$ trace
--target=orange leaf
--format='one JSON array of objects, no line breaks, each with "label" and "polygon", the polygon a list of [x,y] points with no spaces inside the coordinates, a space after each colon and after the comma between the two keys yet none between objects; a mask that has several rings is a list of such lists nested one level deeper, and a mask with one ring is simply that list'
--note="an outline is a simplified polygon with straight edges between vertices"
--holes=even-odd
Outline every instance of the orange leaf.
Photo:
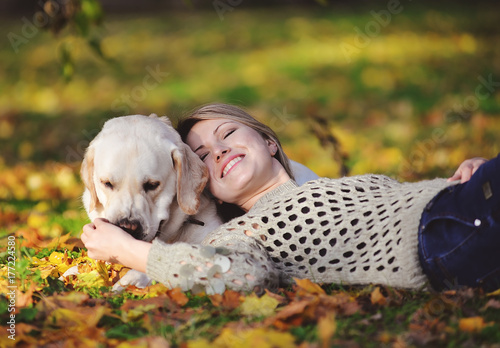
[{"label": "orange leaf", "polygon": [[29,288],[28,288],[26,292],[22,293],[23,292],[18,292],[16,302],[16,309],[17,311],[17,307],[21,308],[29,306],[33,304],[33,300],[32,298],[33,294],[37,287],[36,283],[31,283]]},{"label": "orange leaf", "polygon": [[276,294],[272,292],[267,289],[265,289],[265,292],[271,297],[275,299],[281,304],[285,302],[285,298],[283,296]]},{"label": "orange leaf", "polygon": [[168,290],[167,292],[168,296],[178,305],[180,306],[184,306],[189,300],[185,293],[179,288],[175,288],[171,290]]},{"label": "orange leaf", "polygon": [[386,297],[380,292],[380,288],[378,287],[377,287],[372,291],[371,296],[371,302],[372,304],[385,305],[387,301]]},{"label": "orange leaf", "polygon": [[[274,325],[280,328],[286,326],[281,321],[288,321],[294,317],[298,315],[303,313],[306,307],[310,304],[310,300],[302,300],[300,301],[295,301],[284,307],[275,315],[271,317],[266,319],[264,323],[265,326]],[[302,320],[302,316],[300,316],[298,326]]]},{"label": "orange leaf", "polygon": [[240,293],[232,290],[226,290],[222,295],[220,294],[216,294],[212,295],[209,297],[213,305],[217,307],[223,307],[223,308],[231,310],[237,308],[241,303],[241,297]]},{"label": "orange leaf", "polygon": [[293,278],[299,288],[300,289],[308,293],[314,294],[321,295],[325,294],[325,291],[317,284],[308,279],[303,279]]},{"label": "orange leaf", "polygon": [[488,323],[485,323],[483,318],[478,316],[475,317],[463,318],[460,319],[459,323],[459,327],[461,331],[468,332],[479,332],[484,328],[492,324]]}]

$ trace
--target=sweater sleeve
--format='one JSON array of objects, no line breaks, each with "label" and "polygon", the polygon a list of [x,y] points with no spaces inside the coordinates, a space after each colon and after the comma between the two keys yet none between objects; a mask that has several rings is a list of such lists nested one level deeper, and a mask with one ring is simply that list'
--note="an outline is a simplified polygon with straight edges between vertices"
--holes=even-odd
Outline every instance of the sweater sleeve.
[{"label": "sweater sleeve", "polygon": [[192,245],[185,243],[168,244],[155,240],[149,253],[147,264],[147,274],[152,278],[170,287],[180,287],[185,291],[191,290],[195,293],[204,292],[208,294],[223,293],[226,288],[241,291],[262,291],[266,288],[277,288],[279,281],[279,272],[275,270],[273,265],[266,252],[260,244],[251,238],[226,240],[215,247],[211,245]]}]

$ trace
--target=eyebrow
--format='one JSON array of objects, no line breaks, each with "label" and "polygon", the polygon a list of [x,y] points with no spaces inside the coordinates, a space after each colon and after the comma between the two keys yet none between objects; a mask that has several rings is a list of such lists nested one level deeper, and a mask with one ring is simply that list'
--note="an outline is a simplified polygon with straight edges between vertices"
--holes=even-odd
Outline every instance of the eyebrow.
[{"label": "eyebrow", "polygon": [[[232,123],[232,121],[227,121],[225,122],[224,122],[218,125],[213,132],[213,135],[215,135],[218,131],[221,126],[228,123]],[[204,144],[201,145],[192,152],[196,152],[206,146],[202,145]]]}]

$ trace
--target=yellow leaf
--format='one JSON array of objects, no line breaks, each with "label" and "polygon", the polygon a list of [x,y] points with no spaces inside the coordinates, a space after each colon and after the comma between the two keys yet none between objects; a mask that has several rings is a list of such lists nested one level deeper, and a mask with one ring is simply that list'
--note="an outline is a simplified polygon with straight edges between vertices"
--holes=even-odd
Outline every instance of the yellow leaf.
[{"label": "yellow leaf", "polygon": [[58,264],[65,262],[66,260],[67,259],[65,254],[60,252],[55,252],[54,250],[49,257],[49,261],[52,263],[57,265]]},{"label": "yellow leaf", "polygon": [[241,306],[243,314],[249,316],[263,316],[267,317],[271,315],[275,314],[275,310],[279,303],[276,299],[266,294],[259,298],[254,294],[246,297],[244,301]]},{"label": "yellow leaf", "polygon": [[136,320],[143,317],[144,314],[148,312],[157,308],[157,306],[153,304],[149,304],[142,306],[138,306],[134,308],[127,311],[123,311],[122,314],[122,319],[125,323]]},{"label": "yellow leaf", "polygon": [[31,227],[35,228],[39,228],[45,225],[48,221],[48,217],[38,212],[33,211],[28,217],[27,222],[28,226]]},{"label": "yellow leaf", "polygon": [[372,291],[371,296],[371,302],[372,304],[385,305],[386,303],[386,297],[380,292],[380,288],[378,287],[377,287]]},{"label": "yellow leaf", "polygon": [[108,286],[110,285],[109,278],[108,270],[107,270],[105,262],[101,261],[97,261],[96,264],[96,269],[99,274],[102,278],[107,287]]},{"label": "yellow leaf", "polygon": [[214,341],[211,346],[214,347],[227,348],[225,347],[252,348],[256,347],[263,348],[287,348],[295,346],[295,340],[294,336],[287,332],[281,332],[264,328],[259,328],[242,331],[234,331],[229,328],[224,328],[221,333]]},{"label": "yellow leaf", "polygon": [[460,319],[459,323],[459,327],[461,331],[468,332],[479,332],[484,328],[492,324],[490,323],[485,323],[483,318],[478,316],[475,317],[463,318]]},{"label": "yellow leaf", "polygon": [[188,342],[187,344],[187,348],[212,348],[215,346],[211,342],[206,339],[201,338],[199,339],[193,340]]},{"label": "yellow leaf", "polygon": [[300,288],[308,293],[320,295],[321,294],[325,294],[325,291],[317,284],[308,279],[302,279],[294,278],[294,280],[299,287]]},{"label": "yellow leaf", "polygon": [[496,296],[500,295],[500,288],[496,290],[487,294],[487,296]]},{"label": "yellow leaf", "polygon": [[83,308],[79,311],[75,311],[74,309],[62,308],[58,308],[52,311],[46,320],[47,324],[62,327],[70,327],[72,326],[81,328],[86,327],[95,327],[101,318],[109,309],[105,307],[101,306],[97,306],[92,308]]},{"label": "yellow leaf", "polygon": [[44,266],[40,266],[37,268],[40,272],[42,279],[45,279],[50,276],[57,277],[58,275],[58,273],[57,266],[50,264]]},{"label": "yellow leaf", "polygon": [[321,317],[318,321],[318,334],[323,347],[329,347],[329,342],[331,338],[336,332],[337,325],[334,312],[328,315]]},{"label": "yellow leaf", "polygon": [[89,272],[77,275],[77,279],[82,282],[85,283],[86,286],[91,287],[95,287],[106,286],[106,284],[104,280],[98,272],[97,270],[93,270]]}]

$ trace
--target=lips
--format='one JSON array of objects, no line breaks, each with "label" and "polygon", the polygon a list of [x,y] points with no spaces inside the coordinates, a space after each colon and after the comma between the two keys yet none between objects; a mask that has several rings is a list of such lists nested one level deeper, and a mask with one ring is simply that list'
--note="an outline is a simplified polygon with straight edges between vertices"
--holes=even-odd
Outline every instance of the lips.
[{"label": "lips", "polygon": [[242,155],[237,155],[228,161],[223,168],[222,172],[221,177],[222,178],[227,175],[228,172],[238,163],[242,160],[244,156]]}]

